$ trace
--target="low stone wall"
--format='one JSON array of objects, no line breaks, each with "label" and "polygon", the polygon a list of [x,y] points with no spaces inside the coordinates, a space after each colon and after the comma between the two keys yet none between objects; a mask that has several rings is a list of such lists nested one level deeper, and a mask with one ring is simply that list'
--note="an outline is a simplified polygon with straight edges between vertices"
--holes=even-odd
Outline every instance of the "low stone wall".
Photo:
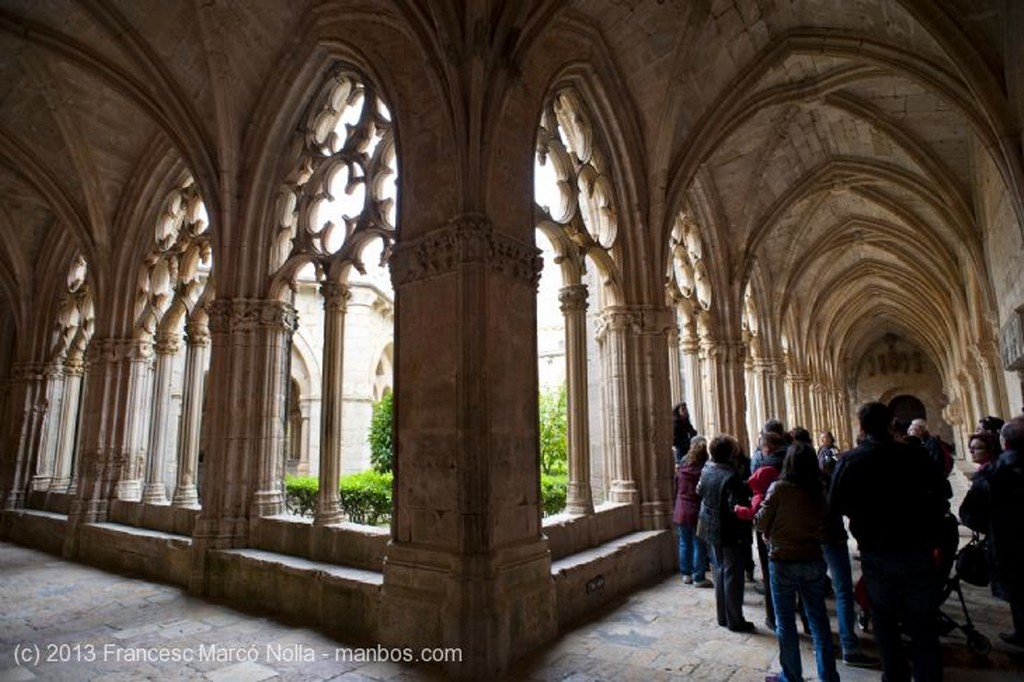
[{"label": "low stone wall", "polygon": [[77,560],[102,568],[138,575],[149,579],[187,587],[191,568],[191,539],[183,536],[111,523],[83,524],[78,530]]},{"label": "low stone wall", "polygon": [[636,505],[621,503],[607,503],[597,508],[594,514],[585,516],[555,515],[544,520],[543,531],[548,540],[552,561],[556,561],[568,556],[596,547],[637,530],[639,526]]},{"label": "low stone wall", "polygon": [[258,519],[257,549],[333,564],[337,564],[375,572],[382,572],[385,551],[390,538],[390,529],[349,523],[342,523],[329,526],[314,526],[311,520],[294,516],[277,516]]},{"label": "low stone wall", "polygon": [[35,548],[56,555],[61,555],[67,530],[67,519],[65,515],[43,511],[19,509],[0,511],[0,539]]},{"label": "low stone wall", "polygon": [[322,627],[332,632],[367,640],[377,640],[379,631],[380,594],[384,579],[381,573],[314,562],[305,559],[257,550],[238,549],[234,550],[210,550],[207,563],[209,596],[224,598],[234,603],[256,606],[260,609],[300,620],[305,624]]},{"label": "low stone wall", "polygon": [[157,505],[133,501],[113,500],[110,505],[109,521],[135,527],[148,529],[176,535],[191,536],[200,510],[196,508],[189,508],[167,505]]},{"label": "low stone wall", "polygon": [[558,617],[560,630],[615,599],[659,578],[674,570],[676,545],[672,530],[636,532],[554,562],[551,570],[556,588]]}]

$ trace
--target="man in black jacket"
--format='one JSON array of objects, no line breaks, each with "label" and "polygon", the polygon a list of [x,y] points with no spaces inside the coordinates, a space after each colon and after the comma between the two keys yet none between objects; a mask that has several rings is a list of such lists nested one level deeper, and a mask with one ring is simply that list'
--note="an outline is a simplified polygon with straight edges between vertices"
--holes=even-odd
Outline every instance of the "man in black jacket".
[{"label": "man in black jacket", "polygon": [[866,403],[857,411],[862,435],[858,446],[841,456],[833,477],[829,499],[832,511],[850,518],[850,530],[858,542],[876,636],[886,682],[905,682],[912,678],[902,649],[900,623],[904,625],[911,639],[914,681],[938,681],[943,677],[935,614],[938,604],[938,577],[933,552],[940,544],[944,518],[949,509],[950,486],[922,447],[895,441],[891,432],[892,414],[883,403]]}]

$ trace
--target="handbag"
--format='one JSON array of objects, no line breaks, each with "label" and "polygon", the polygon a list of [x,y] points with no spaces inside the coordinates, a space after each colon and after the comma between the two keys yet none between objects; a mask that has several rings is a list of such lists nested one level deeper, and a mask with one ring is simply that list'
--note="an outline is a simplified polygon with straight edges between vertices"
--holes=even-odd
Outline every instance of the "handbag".
[{"label": "handbag", "polygon": [[975,532],[972,538],[958,553],[956,559],[956,571],[959,578],[969,584],[983,587],[990,584],[990,574],[988,562],[988,546],[987,539],[980,538]]}]

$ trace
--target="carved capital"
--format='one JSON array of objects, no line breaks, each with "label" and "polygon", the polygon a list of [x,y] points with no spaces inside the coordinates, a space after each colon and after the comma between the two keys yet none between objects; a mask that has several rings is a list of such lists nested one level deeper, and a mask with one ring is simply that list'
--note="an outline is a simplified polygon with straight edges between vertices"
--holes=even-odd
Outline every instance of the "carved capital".
[{"label": "carved capital", "polygon": [[346,312],[348,302],[352,297],[352,293],[349,287],[339,283],[331,281],[326,281],[321,284],[320,289],[324,302],[324,307],[325,311]]},{"label": "carved capital", "polygon": [[445,226],[417,239],[398,243],[391,258],[392,283],[395,288],[413,282],[451,273],[463,264],[480,264],[521,283],[536,287],[542,266],[540,251],[531,245],[524,244],[506,235],[496,234],[486,216],[479,214],[463,214],[452,219]]},{"label": "carved capital", "polygon": [[[94,338],[90,343],[88,348],[89,360],[90,364],[112,364],[116,363],[145,361],[152,357],[153,349],[152,343],[148,340],[132,338],[104,338],[98,339]],[[70,369],[73,361],[70,356],[67,361],[68,373],[72,373]]]},{"label": "carved capital", "polygon": [[211,334],[251,334],[263,329],[277,329],[290,333],[298,327],[298,320],[295,308],[288,302],[257,299],[219,299],[207,304],[207,310]]},{"label": "carved capital", "polygon": [[574,284],[562,287],[559,292],[559,300],[561,304],[560,308],[562,312],[566,314],[574,312],[585,312],[587,308],[588,291],[586,286],[581,284]]},{"label": "carved capital", "polygon": [[174,355],[178,353],[180,349],[181,335],[176,332],[160,332],[156,335],[154,348],[156,353],[160,355]]},{"label": "carved capital", "polygon": [[185,330],[186,342],[188,346],[196,346],[200,347],[209,346],[210,342],[210,332],[208,324],[194,320],[191,320],[186,323]]}]

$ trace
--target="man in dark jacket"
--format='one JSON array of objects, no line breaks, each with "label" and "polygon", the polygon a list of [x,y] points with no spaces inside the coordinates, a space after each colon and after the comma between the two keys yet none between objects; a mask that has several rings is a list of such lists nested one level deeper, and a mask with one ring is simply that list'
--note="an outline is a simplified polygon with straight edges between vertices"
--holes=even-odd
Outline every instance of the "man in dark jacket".
[{"label": "man in dark jacket", "polygon": [[992,591],[998,597],[1010,602],[1014,631],[1000,634],[1002,640],[1024,649],[1024,460],[1024,417],[1017,417],[1005,423],[999,433],[1003,451],[996,462],[973,479],[972,486],[960,508],[960,518],[965,525],[988,536]]},{"label": "man in dark jacket", "polygon": [[850,529],[858,543],[885,679],[889,682],[904,682],[912,678],[902,649],[900,625],[902,621],[911,639],[913,678],[918,681],[942,680],[941,654],[934,610],[938,607],[938,577],[932,551],[939,546],[950,493],[949,485],[922,447],[895,441],[891,432],[892,414],[883,403],[866,403],[858,411],[862,437],[859,445],[841,456],[833,477],[829,500],[832,511],[850,518]]}]

